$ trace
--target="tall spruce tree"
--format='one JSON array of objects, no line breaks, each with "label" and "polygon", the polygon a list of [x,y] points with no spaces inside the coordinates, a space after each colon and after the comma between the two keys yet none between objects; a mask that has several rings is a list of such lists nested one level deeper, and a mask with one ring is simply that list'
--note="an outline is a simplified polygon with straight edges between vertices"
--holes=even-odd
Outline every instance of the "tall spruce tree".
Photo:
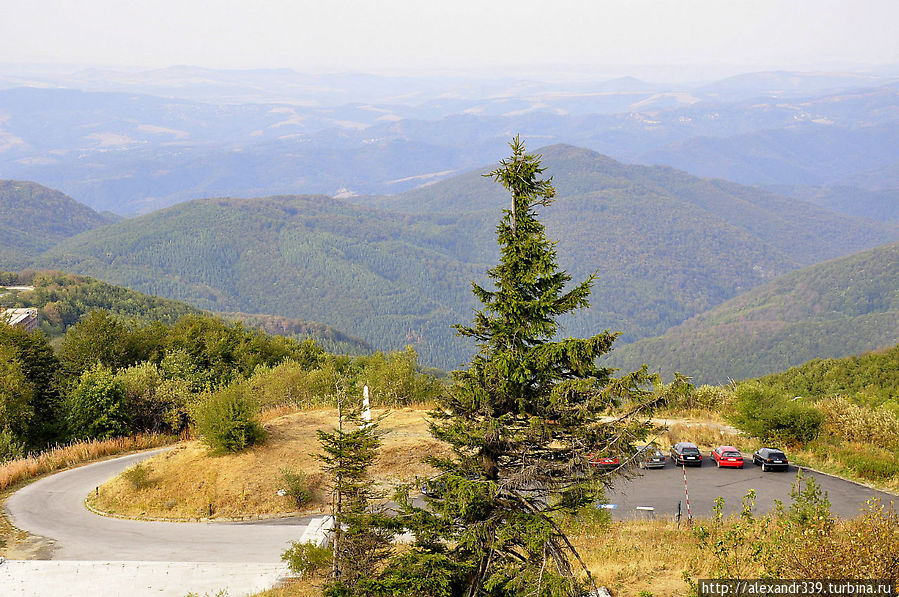
[{"label": "tall spruce tree", "polygon": [[517,136],[511,141],[512,156],[488,175],[511,192],[511,207],[505,210],[496,231],[502,254],[498,265],[487,271],[496,288],[488,289],[473,283],[473,291],[483,305],[470,326],[458,325],[459,334],[475,339],[479,349],[467,370],[454,372],[454,383],[432,414],[431,433],[452,447],[453,457],[430,459],[440,472],[427,493],[428,508],[417,508],[406,502],[405,516],[417,539],[412,552],[400,563],[406,571],[431,569],[439,563],[453,578],[442,590],[430,594],[461,595],[583,595],[593,580],[559,523],[567,515],[574,515],[600,498],[607,475],[590,464],[592,457],[629,451],[629,442],[646,436],[648,423],[632,422],[627,416],[605,423],[600,417],[624,397],[639,398],[648,375],[643,370],[615,379],[612,370],[597,366],[597,358],[609,351],[617,335],[607,330],[587,339],[556,339],[559,317],[585,306],[596,275],[566,290],[571,277],[557,266],[555,244],[548,240],[535,208],[550,206],[555,192],[550,179],[542,179],[540,156],[526,153],[524,145]]}]

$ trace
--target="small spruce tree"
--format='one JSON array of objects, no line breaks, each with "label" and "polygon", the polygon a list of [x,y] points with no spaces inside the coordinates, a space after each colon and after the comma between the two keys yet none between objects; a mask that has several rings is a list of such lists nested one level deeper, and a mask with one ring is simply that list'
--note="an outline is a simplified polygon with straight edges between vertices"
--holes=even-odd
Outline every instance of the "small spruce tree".
[{"label": "small spruce tree", "polygon": [[373,508],[374,502],[379,496],[373,487],[369,472],[381,443],[376,421],[362,421],[359,409],[343,410],[345,396],[338,390],[338,428],[330,432],[318,431],[323,454],[318,455],[323,464],[322,468],[330,482],[332,493],[331,510],[335,525],[331,534],[332,560],[331,578],[324,590],[327,595],[367,594],[361,585],[378,573],[382,562],[391,555],[392,529],[397,523],[386,514]]},{"label": "small spruce tree", "polygon": [[[441,589],[413,594],[454,595],[583,595],[593,580],[562,528],[559,520],[595,503],[608,476],[589,464],[592,456],[627,452],[630,441],[644,438],[649,424],[632,422],[628,416],[606,423],[600,417],[623,398],[639,403],[649,378],[644,369],[615,380],[612,370],[598,366],[596,360],[610,349],[617,335],[607,330],[586,339],[557,338],[559,317],[586,306],[595,275],[566,290],[571,277],[557,266],[554,242],[548,240],[535,208],[550,206],[555,193],[550,179],[542,179],[540,156],[528,154],[518,136],[511,141],[512,156],[488,175],[510,191],[512,201],[497,227],[501,256],[498,265],[487,271],[495,286],[492,290],[473,283],[473,292],[483,305],[470,326],[457,325],[460,335],[475,339],[479,348],[468,369],[454,372],[454,383],[432,414],[431,434],[450,445],[454,456],[429,460],[441,473],[429,485],[426,508],[418,508],[405,499],[403,519],[417,537],[412,551],[395,562],[405,570],[443,570]],[[388,572],[383,580],[399,587],[403,580]]]}]

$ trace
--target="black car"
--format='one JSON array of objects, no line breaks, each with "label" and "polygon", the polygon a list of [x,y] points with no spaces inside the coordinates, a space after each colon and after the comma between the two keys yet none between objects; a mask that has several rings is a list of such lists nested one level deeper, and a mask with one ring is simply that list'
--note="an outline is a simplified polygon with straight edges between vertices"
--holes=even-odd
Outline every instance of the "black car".
[{"label": "black car", "polygon": [[789,466],[788,460],[783,451],[775,448],[763,447],[753,453],[753,464],[761,466],[762,471],[775,470],[787,470]]},{"label": "black car", "polygon": [[689,465],[702,466],[702,456],[697,445],[691,442],[678,442],[671,447],[670,456],[675,465]]}]

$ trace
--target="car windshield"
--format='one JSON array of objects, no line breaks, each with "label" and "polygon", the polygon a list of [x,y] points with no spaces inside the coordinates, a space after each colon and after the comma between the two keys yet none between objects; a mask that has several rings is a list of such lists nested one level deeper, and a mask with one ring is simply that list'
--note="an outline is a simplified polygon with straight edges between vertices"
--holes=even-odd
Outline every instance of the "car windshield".
[{"label": "car windshield", "polygon": [[724,458],[725,457],[741,457],[741,453],[732,451],[727,451],[723,453]]},{"label": "car windshield", "polygon": [[771,459],[786,459],[785,455],[781,452],[777,452],[771,451],[773,452],[769,452],[768,457]]},{"label": "car windshield", "polygon": [[699,452],[698,448],[689,446],[685,446],[681,450],[683,454],[688,454],[692,455],[699,454]]}]

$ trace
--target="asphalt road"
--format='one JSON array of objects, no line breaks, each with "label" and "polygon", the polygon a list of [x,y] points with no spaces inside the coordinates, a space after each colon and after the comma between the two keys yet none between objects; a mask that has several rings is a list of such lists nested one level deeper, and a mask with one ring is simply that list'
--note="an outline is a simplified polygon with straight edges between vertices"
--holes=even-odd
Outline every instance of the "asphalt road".
[{"label": "asphalt road", "polygon": [[[7,514],[17,527],[48,539],[52,560],[130,560],[170,562],[280,562],[280,555],[290,542],[299,539],[309,519],[301,518],[233,523],[186,523],[135,521],[97,516],[85,509],[83,499],[96,487],[130,466],[161,451],[157,450],[106,461],[62,472],[28,485],[11,496],[6,503]],[[755,513],[770,511],[776,498],[788,505],[791,485],[796,479],[796,468],[791,466],[789,472],[764,472],[748,463],[744,469],[719,469],[707,462],[703,467],[686,469],[691,511],[693,517],[710,516],[715,497],[724,496],[727,512],[739,511],[742,499],[749,489],[756,489]],[[614,520],[624,520],[639,517],[667,517],[676,514],[679,501],[686,516],[683,470],[668,462],[664,469],[637,471],[632,479],[620,479],[606,494]],[[842,517],[852,517],[871,498],[899,502],[899,498],[824,474],[807,472],[816,479],[827,493],[834,513]]]},{"label": "asphalt road", "polygon": [[290,542],[299,539],[309,518],[299,518],[261,523],[184,523],[137,521],[103,517],[89,512],[83,505],[84,498],[99,485],[139,461],[150,457],[163,450],[156,450],[109,460],[62,472],[42,479],[23,488],[8,498],[5,509],[13,524],[21,529],[48,539],[52,560],[92,560],[190,562],[252,562],[281,563],[280,555]]},{"label": "asphalt road", "polygon": [[[789,507],[791,484],[796,481],[797,468],[791,465],[788,471],[761,472],[760,467],[751,465],[751,454],[743,469],[729,468],[717,468],[713,462],[704,462],[702,467],[686,467],[687,485],[691,512],[694,517],[711,516],[715,498],[721,495],[725,500],[725,512],[740,512],[744,495],[751,489],[756,490],[755,513],[769,512],[774,507],[776,498]],[[636,476],[629,480],[619,480],[606,492],[608,504],[616,506],[611,512],[615,520],[651,517],[668,517],[676,515],[680,501],[683,517],[687,516],[683,468],[674,466],[669,460],[663,469],[635,470]],[[899,506],[899,497],[865,487],[845,480],[820,473],[803,470],[804,477],[813,477],[827,494],[831,504],[831,512],[840,517],[854,517],[870,498],[879,498],[886,505],[892,500]],[[654,510],[637,510],[637,506]]]}]

